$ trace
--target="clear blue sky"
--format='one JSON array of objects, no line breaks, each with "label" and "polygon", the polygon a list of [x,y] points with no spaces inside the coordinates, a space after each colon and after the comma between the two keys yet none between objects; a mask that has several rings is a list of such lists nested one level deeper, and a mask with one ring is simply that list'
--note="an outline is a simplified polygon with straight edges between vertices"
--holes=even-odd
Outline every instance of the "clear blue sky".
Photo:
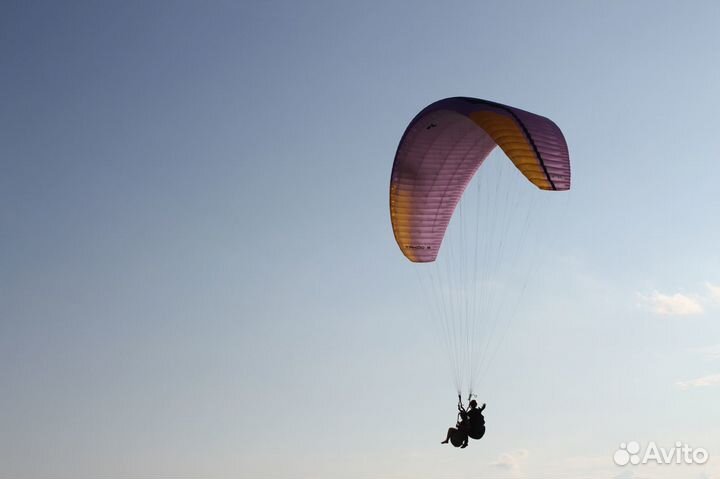
[{"label": "clear blue sky", "polygon": [[[689,442],[719,456],[720,354],[720,227],[720,140],[716,132],[720,107],[720,5],[716,2],[273,2],[4,2],[0,11],[0,477],[18,479],[123,477],[402,478],[468,477],[483,470],[488,477],[638,477],[611,464],[612,454],[622,441]],[[457,95],[483,97],[550,116],[566,134],[573,164],[573,185],[552,271],[526,298],[528,305],[495,364],[488,401],[488,436],[462,453],[437,444],[452,417],[453,395],[442,354],[418,302],[417,282],[393,240],[388,211],[389,172],[397,143],[410,118],[431,101]],[[689,472],[665,468],[668,477],[720,478],[712,462]]]}]

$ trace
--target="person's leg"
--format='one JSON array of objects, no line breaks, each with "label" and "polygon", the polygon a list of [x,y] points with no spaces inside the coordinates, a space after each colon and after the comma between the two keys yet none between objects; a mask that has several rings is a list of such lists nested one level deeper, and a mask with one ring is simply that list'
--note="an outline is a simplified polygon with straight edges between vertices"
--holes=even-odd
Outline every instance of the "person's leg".
[{"label": "person's leg", "polygon": [[447,432],[446,438],[445,440],[440,443],[442,444],[447,444],[449,441],[455,430],[454,428],[449,428]]}]

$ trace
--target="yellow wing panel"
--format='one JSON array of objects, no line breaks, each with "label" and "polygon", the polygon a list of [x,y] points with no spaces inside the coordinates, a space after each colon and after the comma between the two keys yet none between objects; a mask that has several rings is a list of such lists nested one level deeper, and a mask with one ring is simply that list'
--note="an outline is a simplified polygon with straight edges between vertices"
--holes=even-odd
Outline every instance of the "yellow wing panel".
[{"label": "yellow wing panel", "polygon": [[533,148],[522,129],[512,117],[504,114],[488,111],[477,111],[469,114],[469,117],[489,134],[526,178],[539,188],[546,190],[552,190],[553,188]]}]

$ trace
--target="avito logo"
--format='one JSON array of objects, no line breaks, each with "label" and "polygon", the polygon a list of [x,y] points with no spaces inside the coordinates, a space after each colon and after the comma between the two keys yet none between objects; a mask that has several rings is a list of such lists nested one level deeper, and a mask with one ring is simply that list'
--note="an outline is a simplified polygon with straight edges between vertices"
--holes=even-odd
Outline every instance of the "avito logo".
[{"label": "avito logo", "polygon": [[654,442],[649,442],[643,453],[640,443],[634,441],[626,443],[621,443],[619,448],[615,453],[613,457],[614,462],[619,466],[634,465],[653,463],[660,465],[679,464],[704,464],[708,461],[709,457],[707,450],[700,448],[693,448],[688,445],[681,442],[676,442],[674,447],[667,449],[659,446]]}]

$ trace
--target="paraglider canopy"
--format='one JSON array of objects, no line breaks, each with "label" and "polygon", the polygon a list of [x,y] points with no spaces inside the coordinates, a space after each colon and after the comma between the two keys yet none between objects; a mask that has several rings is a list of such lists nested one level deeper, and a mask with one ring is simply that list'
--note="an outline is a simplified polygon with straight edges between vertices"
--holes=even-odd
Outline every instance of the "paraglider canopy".
[{"label": "paraglider canopy", "polygon": [[551,191],[568,190],[570,186],[570,166],[567,145],[560,129],[550,119],[516,108],[485,100],[463,97],[454,97],[435,102],[421,111],[408,126],[398,146],[392,170],[390,189],[390,206],[392,225],[396,241],[405,256],[412,262],[434,262],[452,215],[465,189],[475,173],[493,149],[498,145],[524,176],[538,188]]}]

